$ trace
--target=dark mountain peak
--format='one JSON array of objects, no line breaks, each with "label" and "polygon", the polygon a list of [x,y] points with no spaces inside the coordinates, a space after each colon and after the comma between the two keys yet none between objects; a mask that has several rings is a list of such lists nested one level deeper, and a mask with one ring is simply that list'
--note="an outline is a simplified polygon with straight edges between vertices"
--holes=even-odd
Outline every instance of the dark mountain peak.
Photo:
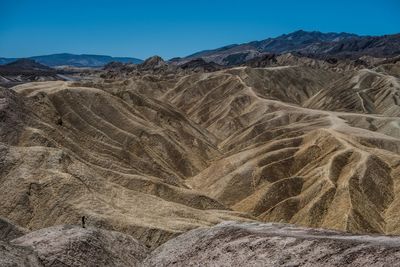
[{"label": "dark mountain peak", "polygon": [[314,34],[319,32],[313,31],[314,32],[305,31],[301,29],[296,31],[286,34],[281,35],[283,36],[287,36],[298,37],[311,34],[314,33]]},{"label": "dark mountain peak", "polygon": [[159,56],[155,55],[147,59],[142,63],[138,65],[139,69],[157,69],[167,65],[167,63]]},{"label": "dark mountain peak", "polygon": [[159,55],[155,55],[153,56],[148,58],[142,63],[154,63],[165,62],[162,57],[158,56]]},{"label": "dark mountain peak", "polygon": [[25,58],[21,59],[19,59],[13,62],[6,64],[5,67],[12,68],[17,68],[23,70],[48,70],[52,69],[48,67],[39,63],[34,60]]},{"label": "dark mountain peak", "polygon": [[[302,29],[295,31],[290,34],[301,34],[310,33],[310,31],[306,31]],[[314,32],[319,32],[317,31],[311,31]]]}]

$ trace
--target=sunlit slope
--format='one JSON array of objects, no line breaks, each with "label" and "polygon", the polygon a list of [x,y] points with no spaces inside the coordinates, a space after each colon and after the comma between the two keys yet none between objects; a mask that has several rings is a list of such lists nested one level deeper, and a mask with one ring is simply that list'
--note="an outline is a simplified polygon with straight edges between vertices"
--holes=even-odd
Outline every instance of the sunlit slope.
[{"label": "sunlit slope", "polygon": [[[212,74],[206,79],[194,82],[188,78],[166,94],[166,98],[187,113],[191,119],[205,127],[220,139],[218,146],[224,156],[216,158],[208,168],[188,180],[188,184],[238,211],[248,212],[264,221],[288,222],[315,227],[324,227],[359,232],[375,232],[392,233],[400,231],[396,217],[399,211],[397,198],[399,170],[399,119],[395,116],[398,106],[388,100],[386,106],[377,100],[371,104],[377,113],[390,113],[390,117],[375,115],[363,115],[362,100],[357,95],[359,91],[339,90],[355,97],[346,99],[332,91],[337,83],[331,79],[339,74],[297,67],[261,69],[240,68]],[[397,95],[396,78],[377,74],[381,80],[362,83],[360,75],[374,73],[366,70],[354,73],[348,83],[355,87],[368,86],[377,99],[382,89]],[[321,110],[305,108],[321,93],[332,95],[333,100],[322,102]],[[339,79],[346,79],[347,74]]]},{"label": "sunlit slope", "polygon": [[[69,87],[67,83],[51,82],[24,85],[13,89],[17,92],[2,90],[2,128],[1,159],[2,165],[0,194],[2,215],[32,229],[63,223],[78,223],[82,215],[88,216],[88,223],[129,233],[152,245],[162,242],[174,234],[203,225],[210,225],[222,220],[240,219],[218,202],[185,186],[184,178],[195,174],[206,166],[205,160],[218,152],[207,133],[186,120],[184,116],[165,105],[130,94],[112,95],[104,91],[92,88]],[[135,97],[141,104],[133,104]]]}]

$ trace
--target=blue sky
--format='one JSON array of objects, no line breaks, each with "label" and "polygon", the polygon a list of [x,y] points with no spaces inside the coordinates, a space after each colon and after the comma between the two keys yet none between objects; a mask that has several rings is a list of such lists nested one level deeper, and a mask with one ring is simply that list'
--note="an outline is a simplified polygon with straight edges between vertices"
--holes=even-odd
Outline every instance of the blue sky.
[{"label": "blue sky", "polygon": [[272,37],[300,29],[327,32],[349,32],[364,35],[375,35],[400,33],[400,0],[382,0],[378,1],[366,0],[339,0],[331,1],[315,0],[305,1],[283,0],[273,1],[251,0],[241,1],[231,0],[195,1],[167,0],[163,1],[91,0],[0,0],[0,57],[23,57],[63,52],[76,53],[103,54],[115,56],[127,56],[143,58],[157,54],[167,59],[176,56],[183,56],[205,49],[215,48],[234,43],[240,43]]}]

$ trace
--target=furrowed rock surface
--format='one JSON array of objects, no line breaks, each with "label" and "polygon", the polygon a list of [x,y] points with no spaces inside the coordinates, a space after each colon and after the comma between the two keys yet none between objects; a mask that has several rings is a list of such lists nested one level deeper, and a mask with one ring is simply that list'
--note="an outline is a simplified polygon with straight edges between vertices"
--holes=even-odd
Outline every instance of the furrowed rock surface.
[{"label": "furrowed rock surface", "polygon": [[232,222],[225,222],[213,227],[195,229],[165,243],[152,252],[147,259],[143,262],[143,266],[400,266],[400,238],[387,236],[350,235],[345,233],[318,229],[305,228],[282,224],[274,224],[246,223],[240,224]]},{"label": "furrowed rock surface", "polygon": [[400,266],[400,237],[396,236],[368,235],[356,235],[343,232],[321,229],[305,228],[287,224],[269,223],[243,223],[228,221],[209,228],[202,227],[189,231],[168,241],[157,248],[151,251],[132,237],[118,232],[104,230],[92,227],[86,228],[70,225],[59,225],[34,231],[8,242],[0,241],[0,266],[182,266],[334,266]]}]

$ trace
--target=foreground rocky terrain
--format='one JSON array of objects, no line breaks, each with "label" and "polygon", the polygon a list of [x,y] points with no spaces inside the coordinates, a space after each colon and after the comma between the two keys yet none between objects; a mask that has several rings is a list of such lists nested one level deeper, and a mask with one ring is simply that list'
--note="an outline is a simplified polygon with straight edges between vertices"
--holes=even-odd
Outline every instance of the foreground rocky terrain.
[{"label": "foreground rocky terrain", "polygon": [[[256,223],[246,223],[224,222],[210,228],[200,228],[192,230],[168,241],[154,250],[150,250],[128,235],[117,232],[97,229],[92,227],[86,228],[70,225],[63,225],[46,228],[22,235],[9,241],[0,240],[0,266],[244,266],[395,266],[399,266],[400,250],[400,237],[368,235],[353,235],[346,233],[334,231],[298,227],[291,225],[271,223],[266,224]],[[0,227],[1,235],[5,228]],[[11,223],[13,228],[19,228]]]},{"label": "foreground rocky terrain", "polygon": [[162,245],[152,252],[143,262],[143,266],[400,266],[399,260],[400,254],[400,237],[367,236],[363,235],[351,235],[333,231],[304,228],[281,224],[267,224],[251,223],[239,224],[231,222],[226,222],[210,228],[201,228],[190,231]]},{"label": "foreground rocky terrain", "polygon": [[[282,264],[315,265],[323,263],[334,266],[349,263],[356,265],[393,265],[398,257],[398,238],[354,236],[328,230],[307,230],[299,226],[330,229],[358,234],[400,235],[400,58],[339,58],[321,59],[288,53],[278,55],[267,55],[230,67],[198,59],[184,63],[166,62],[159,57],[153,57],[138,65],[115,63],[78,81],[51,81],[26,83],[0,90],[0,216],[8,219],[0,222],[3,253],[9,253],[3,265],[11,264],[14,256],[23,265],[61,265],[59,258],[67,265],[196,265],[203,261],[208,265],[238,265],[245,262],[270,266]],[[79,224],[82,216],[87,218],[88,229],[68,225]],[[94,262],[86,262],[84,251],[104,258],[89,257]],[[233,244],[246,249],[232,249],[238,257],[228,257]],[[255,221],[281,223],[277,224],[257,225]],[[77,244],[79,249],[71,251],[71,244]],[[265,262],[267,253],[274,255]],[[282,246],[289,249],[282,254]]]}]

